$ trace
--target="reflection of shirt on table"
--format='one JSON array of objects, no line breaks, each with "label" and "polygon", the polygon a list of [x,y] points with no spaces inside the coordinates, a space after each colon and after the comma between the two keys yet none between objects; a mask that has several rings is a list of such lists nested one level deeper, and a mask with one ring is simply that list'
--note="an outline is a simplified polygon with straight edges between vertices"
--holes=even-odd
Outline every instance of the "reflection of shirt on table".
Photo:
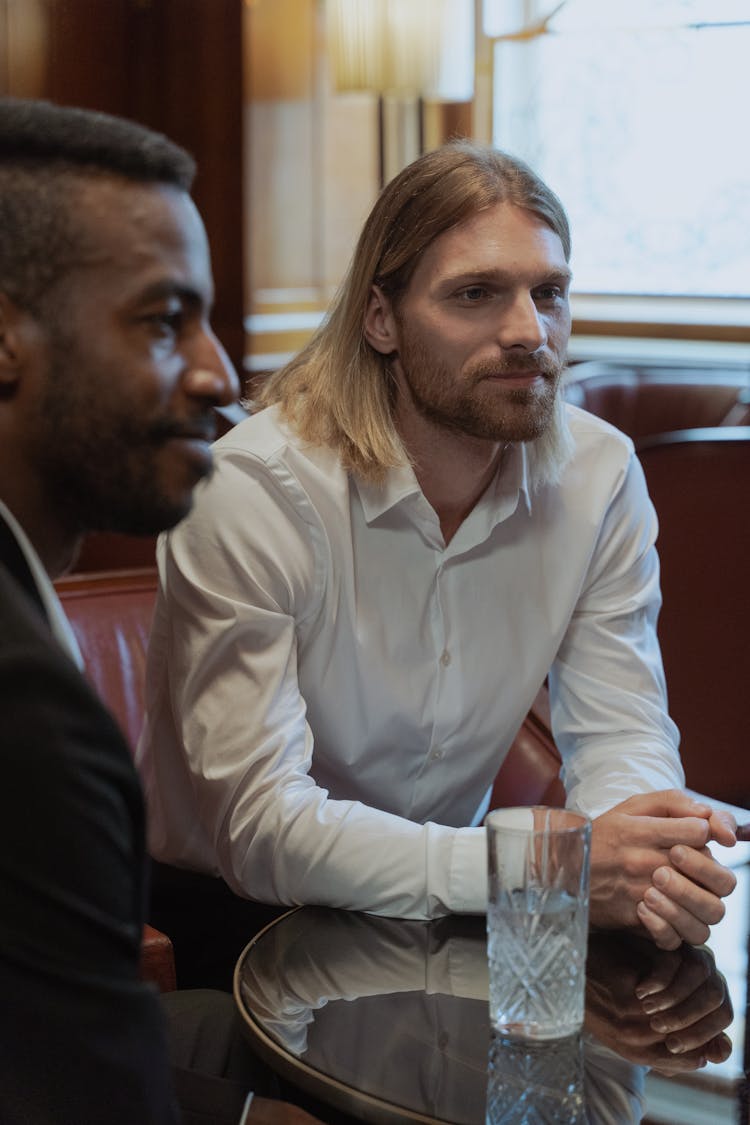
[{"label": "reflection of shirt on table", "polygon": [[529,492],[526,448],[518,445],[446,548],[437,518],[410,468],[393,469],[379,488],[349,477],[329,450],[301,445],[270,408],[234,427],[215,447],[215,474],[198,491],[194,512],[158,547],[162,582],[150,648],[148,720],[139,755],[150,807],[152,853],[166,863],[221,874],[236,891],[266,903],[318,903],[410,917],[484,911],[486,900],[484,816],[493,779],[549,668],[553,724],[571,803],[594,815],[634,793],[682,784],[674,727],[668,718],[655,627],[660,602],[655,517],[630,440],[593,416],[568,408],[576,450],[559,486]]},{"label": "reflection of shirt on table", "polygon": [[[241,974],[241,993],[256,1022],[288,1052],[321,1073],[371,1095],[461,1125],[476,1125],[485,1121],[489,1040],[487,951],[481,928],[462,935],[441,932],[439,924],[393,920],[308,908],[271,927],[254,946]],[[644,1069],[626,1061],[585,1035],[583,1076],[588,1120],[594,1125],[629,1125],[642,1119]]]}]

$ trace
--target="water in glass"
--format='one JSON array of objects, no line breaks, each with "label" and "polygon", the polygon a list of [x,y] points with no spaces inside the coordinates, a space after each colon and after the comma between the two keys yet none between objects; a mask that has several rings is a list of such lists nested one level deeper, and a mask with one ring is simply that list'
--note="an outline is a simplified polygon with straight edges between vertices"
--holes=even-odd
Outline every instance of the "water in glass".
[{"label": "water in glass", "polygon": [[587,921],[587,902],[556,888],[530,887],[502,893],[488,908],[488,954],[490,966],[490,1015],[493,1026],[506,1034],[538,1039],[563,1037],[576,1032],[582,1025]]}]

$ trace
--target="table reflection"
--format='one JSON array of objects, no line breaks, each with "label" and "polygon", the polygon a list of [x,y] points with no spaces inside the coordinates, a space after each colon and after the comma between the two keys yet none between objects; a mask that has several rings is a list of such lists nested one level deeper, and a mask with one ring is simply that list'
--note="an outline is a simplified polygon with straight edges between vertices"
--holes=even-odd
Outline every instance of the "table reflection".
[{"label": "table reflection", "polygon": [[733,1017],[725,982],[708,950],[688,947],[666,954],[648,941],[624,934],[591,934],[587,967],[586,1016],[582,1035],[553,1043],[512,1043],[491,1032],[488,1014],[488,976],[484,919],[452,917],[433,922],[390,919],[308,906],[284,916],[251,943],[237,966],[236,995],[251,1032],[266,1034],[283,1051],[326,1079],[413,1114],[462,1125],[509,1125],[588,1122],[598,1125],[628,1125],[641,1120],[645,1111],[644,1080],[648,1069],[667,1075],[685,1075],[728,1056],[732,1047],[725,1032]]},{"label": "table reflection", "polygon": [[494,1031],[491,1036],[487,1074],[486,1125],[528,1125],[529,1121],[567,1125],[586,1125],[586,1098],[584,1086],[585,1058],[583,1036],[577,1035],[556,1041],[534,1041],[513,1039]]}]

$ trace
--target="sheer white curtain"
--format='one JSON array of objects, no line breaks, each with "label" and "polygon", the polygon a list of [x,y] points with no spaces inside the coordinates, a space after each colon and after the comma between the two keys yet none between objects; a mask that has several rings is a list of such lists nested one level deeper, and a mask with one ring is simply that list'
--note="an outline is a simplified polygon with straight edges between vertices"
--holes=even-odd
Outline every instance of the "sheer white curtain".
[{"label": "sheer white curtain", "polygon": [[627,0],[569,0],[561,5],[548,0],[485,0],[485,34],[502,37],[495,44],[493,141],[529,161],[561,196],[573,225],[575,291],[582,293],[656,294],[717,297],[750,296],[750,148],[747,116],[750,111],[750,2],[713,0]]}]

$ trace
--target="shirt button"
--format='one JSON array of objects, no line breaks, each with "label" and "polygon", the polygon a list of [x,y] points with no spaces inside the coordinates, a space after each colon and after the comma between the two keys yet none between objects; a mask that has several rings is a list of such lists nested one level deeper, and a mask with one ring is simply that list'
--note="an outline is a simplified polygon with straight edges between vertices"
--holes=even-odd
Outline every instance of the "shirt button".
[{"label": "shirt button", "polygon": [[431,760],[436,761],[441,760],[444,756],[445,751],[441,748],[436,748],[431,752],[430,756]]},{"label": "shirt button", "polygon": [[451,662],[451,656],[448,650],[446,648],[442,653],[440,657],[440,662],[443,667],[448,667]]}]

